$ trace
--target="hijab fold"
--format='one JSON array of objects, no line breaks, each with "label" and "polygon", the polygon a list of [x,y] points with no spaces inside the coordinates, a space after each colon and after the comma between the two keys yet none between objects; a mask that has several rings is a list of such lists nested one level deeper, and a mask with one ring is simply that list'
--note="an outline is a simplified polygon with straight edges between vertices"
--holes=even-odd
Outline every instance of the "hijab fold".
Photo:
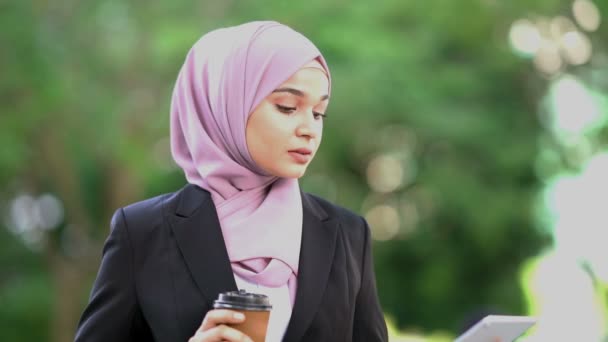
[{"label": "hijab fold", "polygon": [[292,304],[295,298],[302,229],[302,203],[297,179],[279,178],[268,174],[254,162],[247,148],[245,135],[248,116],[269,94],[309,61],[317,58],[329,76],[329,70],[318,49],[305,37],[287,26],[271,21],[258,21],[212,31],[200,38],[189,52],[178,76],[171,101],[171,150],[174,160],[184,171],[187,181],[209,191],[216,207],[233,272],[250,282],[270,287],[288,285]]}]

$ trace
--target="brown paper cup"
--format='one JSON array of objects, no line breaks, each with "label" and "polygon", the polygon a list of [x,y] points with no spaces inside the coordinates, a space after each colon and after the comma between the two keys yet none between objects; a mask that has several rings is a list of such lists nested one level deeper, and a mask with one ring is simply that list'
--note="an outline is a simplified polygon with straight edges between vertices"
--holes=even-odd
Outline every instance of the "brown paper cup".
[{"label": "brown paper cup", "polygon": [[237,324],[228,325],[242,332],[251,338],[255,342],[265,342],[269,318],[272,307],[269,302],[268,297],[264,295],[252,293],[248,293],[244,290],[221,293],[218,297],[213,306],[216,309],[227,309],[243,313],[245,316],[245,322]]},{"label": "brown paper cup", "polygon": [[268,320],[269,322],[270,311],[258,311],[238,310],[234,310],[240,312],[244,314],[246,318],[244,322],[239,324],[230,325],[234,328],[242,332],[251,338],[255,342],[265,342],[267,330]]}]

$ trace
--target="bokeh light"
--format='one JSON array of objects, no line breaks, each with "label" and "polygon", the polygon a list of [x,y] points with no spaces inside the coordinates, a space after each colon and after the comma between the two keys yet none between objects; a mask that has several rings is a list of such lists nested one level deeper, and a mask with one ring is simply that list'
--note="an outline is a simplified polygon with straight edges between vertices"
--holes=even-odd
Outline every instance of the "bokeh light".
[{"label": "bokeh light", "polygon": [[404,170],[400,161],[394,155],[379,155],[371,160],[367,169],[367,177],[369,186],[375,191],[383,193],[391,192],[397,190],[402,185],[404,176]]},{"label": "bokeh light", "polygon": [[563,62],[561,57],[559,51],[558,45],[554,42],[546,39],[541,42],[539,49],[538,49],[533,61],[538,70],[546,74],[554,74],[558,72],[563,66]]},{"label": "bokeh light", "polygon": [[595,100],[585,85],[576,77],[569,75],[564,75],[551,84],[549,92],[551,112],[552,114],[550,128],[554,133],[575,134],[583,133],[597,127],[605,121],[605,116],[601,114]]},{"label": "bokeh light", "polygon": [[596,5],[592,1],[588,0],[575,0],[572,5],[572,12],[575,19],[580,26],[585,30],[590,32],[595,31],[599,28],[601,21],[601,17],[600,12]]},{"label": "bokeh light", "polygon": [[556,16],[550,20],[549,25],[549,37],[554,40],[559,40],[565,33],[572,32],[577,30],[576,26],[571,19],[564,16]]},{"label": "bokeh light", "polygon": [[7,218],[7,226],[10,231],[21,238],[25,243],[29,247],[36,250],[40,249],[44,239],[45,231],[51,230],[58,227],[64,221],[64,211],[62,203],[56,196],[47,193],[37,197],[27,194],[22,194],[18,195],[11,201]]},{"label": "bokeh light", "polygon": [[588,37],[580,31],[570,31],[565,33],[564,33],[560,40],[560,46],[563,52],[563,56],[567,62],[573,65],[581,65],[586,63],[590,60],[592,53],[592,44]]},{"label": "bokeh light", "polygon": [[517,52],[525,56],[532,56],[539,50],[542,40],[540,32],[534,23],[527,19],[519,19],[512,23],[509,33],[509,41],[513,49]]},{"label": "bokeh light", "polygon": [[394,238],[399,233],[400,221],[399,214],[396,208],[390,205],[382,204],[384,205],[379,205],[372,208],[364,215],[370,226],[372,236],[375,240],[384,241]]}]

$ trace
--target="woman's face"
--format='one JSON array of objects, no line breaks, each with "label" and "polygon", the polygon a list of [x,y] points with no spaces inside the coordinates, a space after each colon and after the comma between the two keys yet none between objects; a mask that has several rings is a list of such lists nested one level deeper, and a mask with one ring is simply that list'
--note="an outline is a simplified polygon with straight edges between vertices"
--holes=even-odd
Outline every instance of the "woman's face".
[{"label": "woman's face", "polygon": [[300,69],[262,101],[249,116],[246,129],[246,139],[249,152],[256,164],[271,175],[284,178],[298,178],[302,176],[321,143],[323,126],[323,117],[328,105],[329,80],[322,67],[317,61],[312,61]]}]

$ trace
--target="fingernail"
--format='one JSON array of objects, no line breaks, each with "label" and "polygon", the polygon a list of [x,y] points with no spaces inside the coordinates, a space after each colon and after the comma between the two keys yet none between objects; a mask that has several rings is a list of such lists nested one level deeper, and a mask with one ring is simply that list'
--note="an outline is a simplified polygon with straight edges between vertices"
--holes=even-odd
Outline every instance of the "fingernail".
[{"label": "fingernail", "polygon": [[233,317],[236,319],[241,320],[245,319],[245,315],[241,313],[234,313]]}]

